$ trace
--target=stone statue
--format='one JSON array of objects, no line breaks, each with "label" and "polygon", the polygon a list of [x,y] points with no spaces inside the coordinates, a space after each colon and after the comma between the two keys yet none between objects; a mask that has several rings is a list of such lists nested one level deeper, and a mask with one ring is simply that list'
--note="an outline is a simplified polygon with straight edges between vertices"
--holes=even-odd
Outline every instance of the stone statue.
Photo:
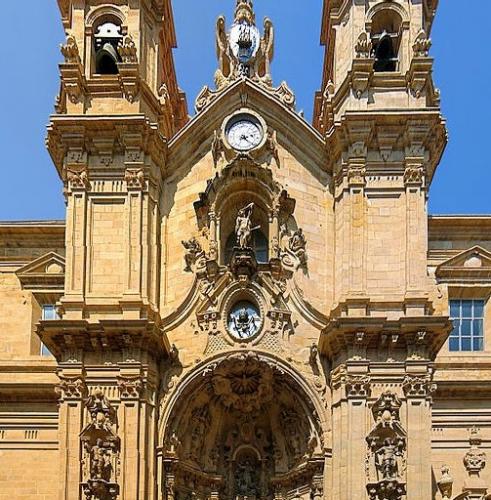
[{"label": "stone statue", "polygon": [[188,272],[192,271],[192,267],[197,261],[200,257],[204,256],[204,252],[200,244],[197,239],[194,237],[187,241],[182,241],[182,245],[183,245],[186,251],[185,258],[186,266],[185,271]]},{"label": "stone statue", "polygon": [[289,241],[289,246],[290,250],[298,256],[301,253],[305,254],[306,246],[306,239],[302,229],[300,228],[294,232]]},{"label": "stone statue", "polygon": [[384,445],[377,451],[378,459],[378,467],[383,479],[388,480],[398,479],[398,458],[401,454],[401,449],[402,443],[398,443],[389,438],[384,440]]},{"label": "stone statue", "polygon": [[99,480],[110,481],[111,477],[111,450],[105,447],[102,439],[97,439],[96,445],[92,448],[91,453],[91,479]]},{"label": "stone statue", "polygon": [[237,465],[236,478],[236,484],[237,494],[241,497],[255,498],[257,494],[256,483],[257,485],[257,480],[254,467],[250,460],[245,460],[245,461]]},{"label": "stone statue", "polygon": [[238,246],[242,249],[250,248],[251,235],[253,230],[259,229],[259,227],[253,228],[252,227],[251,219],[254,207],[254,203],[250,203],[250,204],[243,208],[239,210],[236,220],[235,232]]}]

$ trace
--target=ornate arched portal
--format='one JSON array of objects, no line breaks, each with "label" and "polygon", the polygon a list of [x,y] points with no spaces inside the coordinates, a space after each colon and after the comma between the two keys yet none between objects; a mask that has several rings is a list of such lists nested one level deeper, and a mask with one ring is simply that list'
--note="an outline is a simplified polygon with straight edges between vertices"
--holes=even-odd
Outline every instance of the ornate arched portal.
[{"label": "ornate arched portal", "polygon": [[325,426],[317,397],[298,374],[282,362],[267,355],[254,352],[237,352],[208,361],[183,380],[168,403],[161,425],[160,439],[163,444],[160,456],[162,475],[161,496],[166,499],[252,499],[323,498],[325,451]]}]

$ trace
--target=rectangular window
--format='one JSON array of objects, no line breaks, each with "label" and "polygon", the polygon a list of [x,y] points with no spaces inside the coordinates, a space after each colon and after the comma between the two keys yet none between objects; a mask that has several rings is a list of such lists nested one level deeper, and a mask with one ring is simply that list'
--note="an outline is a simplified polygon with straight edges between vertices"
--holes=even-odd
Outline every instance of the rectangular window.
[{"label": "rectangular window", "polygon": [[43,305],[42,308],[42,320],[55,320],[59,319],[59,316],[55,305]]},{"label": "rectangular window", "polygon": [[453,330],[450,336],[449,343],[449,350],[452,352],[463,352],[484,351],[484,314],[485,300],[450,300],[450,318],[453,322]]},{"label": "rectangular window", "polygon": [[[55,320],[60,319],[55,305],[42,305],[42,320]],[[40,355],[47,357],[52,356],[52,355],[48,348],[41,342],[41,350]]]}]

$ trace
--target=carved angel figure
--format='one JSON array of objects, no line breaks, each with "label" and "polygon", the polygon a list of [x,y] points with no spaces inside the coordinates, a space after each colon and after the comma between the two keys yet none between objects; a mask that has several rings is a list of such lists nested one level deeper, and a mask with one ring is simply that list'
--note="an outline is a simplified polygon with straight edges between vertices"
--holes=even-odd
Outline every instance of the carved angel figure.
[{"label": "carved angel figure", "polygon": [[264,18],[264,34],[261,40],[259,52],[257,58],[257,75],[260,81],[268,86],[272,86],[271,64],[274,56],[274,29],[272,21],[268,18]]},{"label": "carved angel figure", "polygon": [[137,49],[136,45],[131,35],[127,35],[123,40],[119,42],[117,50],[121,58],[124,63],[138,63]]},{"label": "carved angel figure", "polygon": [[65,63],[71,63],[71,64],[80,62],[80,58],[78,46],[75,38],[73,35],[67,34],[66,43],[61,45],[60,48],[61,52],[65,59]]},{"label": "carved angel figure", "polygon": [[250,204],[243,208],[239,210],[236,220],[235,232],[236,234],[237,242],[240,248],[244,249],[249,247],[252,231],[257,228],[253,229],[251,219],[254,207],[254,203],[250,203]]},{"label": "carved angel figure", "polygon": [[218,131],[214,131],[214,137],[212,145],[212,154],[215,168],[217,167],[219,163],[225,155],[225,150],[223,142]]},{"label": "carved angel figure", "polygon": [[204,256],[204,252],[201,245],[195,237],[194,237],[187,241],[182,241],[182,245],[183,245],[186,251],[185,258],[186,266],[185,271],[188,272],[192,271],[192,267],[197,261],[200,257]]},{"label": "carved angel figure", "polygon": [[289,241],[289,248],[291,252],[295,254],[299,261],[301,265],[305,265],[307,261],[306,246],[307,242],[304,234],[302,229],[300,228],[294,232]]},{"label": "carved angel figure", "polygon": [[232,70],[232,59],[230,53],[230,49],[228,37],[225,24],[225,16],[221,16],[217,19],[216,32],[216,49],[218,61],[218,68],[215,74],[215,82],[217,89],[220,89],[227,85],[228,79]]}]

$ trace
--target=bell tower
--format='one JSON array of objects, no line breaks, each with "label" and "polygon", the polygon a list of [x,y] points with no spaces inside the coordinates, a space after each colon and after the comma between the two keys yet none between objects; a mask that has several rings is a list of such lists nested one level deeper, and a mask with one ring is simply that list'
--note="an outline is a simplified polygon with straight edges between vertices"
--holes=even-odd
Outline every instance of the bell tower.
[{"label": "bell tower", "polygon": [[74,2],[70,0],[58,0],[67,39],[60,49],[65,61],[60,65],[61,89],[56,106],[56,113],[69,115],[144,114],[153,122],[158,123],[162,134],[169,138],[188,120],[185,96],[178,88],[171,49],[177,46],[171,9],[169,0],[126,2],[114,2],[103,4],[93,1]]},{"label": "bell tower", "polygon": [[[431,450],[432,361],[448,335],[449,321],[439,313],[439,295],[427,272],[428,231],[427,192],[447,142],[445,122],[440,113],[440,95],[433,82],[430,34],[438,2],[434,0],[369,0],[346,2],[339,0],[325,0],[323,13],[322,42],[326,47],[322,89],[316,96],[314,125],[325,138],[333,182],[335,221],[335,299],[329,325],[321,335],[320,351],[330,361],[333,402],[333,498],[363,500],[368,495],[372,499],[394,498],[428,498],[432,497]],[[381,404],[385,409],[376,413]]]},{"label": "bell tower", "polygon": [[[161,236],[163,176],[166,167],[167,143],[188,120],[185,97],[178,87],[172,55],[175,36],[170,0],[120,0],[109,2],[97,0],[58,0],[67,37],[60,49],[64,60],[60,65],[61,87],[48,130],[47,146],[66,190],[66,271],[64,295],[58,304],[60,321],[42,322],[38,332],[58,362],[60,405],[59,416],[60,450],[71,450],[60,454],[60,499],[97,498],[153,499],[156,476],[153,456],[159,366],[169,359],[171,350],[166,336],[161,333],[158,306],[161,272]],[[109,458],[103,472],[82,464],[94,463],[94,456]]]}]

